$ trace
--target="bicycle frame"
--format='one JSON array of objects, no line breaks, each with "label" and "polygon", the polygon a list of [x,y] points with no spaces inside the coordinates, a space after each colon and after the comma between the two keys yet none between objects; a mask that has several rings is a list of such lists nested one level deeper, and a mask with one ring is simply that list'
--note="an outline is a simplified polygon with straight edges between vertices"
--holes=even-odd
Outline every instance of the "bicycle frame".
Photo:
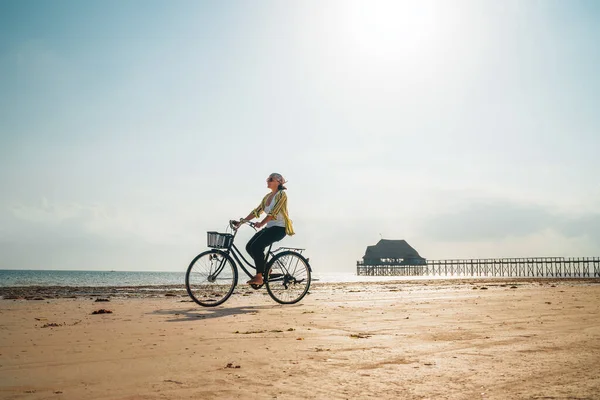
[{"label": "bicycle frame", "polygon": [[[229,247],[224,252],[229,256],[233,256],[236,267],[240,267],[244,271],[248,277],[252,278],[254,275],[245,268],[244,263],[250,268],[256,270],[256,266],[254,265],[246,259],[234,242],[237,234],[237,230],[235,230]],[[212,275],[217,277],[221,272],[225,264],[225,259],[217,269]],[[268,262],[270,256],[274,256],[274,254],[271,250],[273,245],[270,245],[265,257],[265,262]]]},{"label": "bicycle frame", "polygon": [[[236,267],[240,267],[244,271],[248,277],[252,278],[254,276],[245,268],[244,263],[252,269],[256,270],[256,266],[254,265],[246,259],[234,242],[237,234],[237,228],[233,235],[230,246],[224,252],[229,256],[233,256]],[[284,247],[280,247],[274,251],[272,251],[272,244],[270,244],[265,256],[265,266],[268,262],[270,257],[274,257],[277,250],[284,249],[295,250],[300,253],[305,249],[290,248]],[[217,277],[223,269],[225,264],[225,259],[217,269],[212,275]],[[282,268],[285,269],[285,266],[282,265]],[[278,281],[278,278],[274,279]]]},{"label": "bicycle frame", "polygon": [[[245,268],[244,263],[252,269],[256,270],[256,266],[254,265],[245,258],[241,252],[233,242],[233,239],[231,246],[227,249],[226,254],[231,255],[234,259],[237,265],[251,278],[254,276]],[[268,262],[269,256],[273,256],[271,251],[272,245],[270,245],[265,257],[265,261]]]}]

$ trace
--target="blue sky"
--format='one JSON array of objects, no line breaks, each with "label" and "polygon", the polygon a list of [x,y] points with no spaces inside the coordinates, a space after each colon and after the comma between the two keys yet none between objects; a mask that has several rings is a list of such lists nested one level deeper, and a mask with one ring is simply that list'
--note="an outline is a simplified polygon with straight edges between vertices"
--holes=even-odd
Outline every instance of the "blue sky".
[{"label": "blue sky", "polygon": [[[180,270],[206,245],[205,231],[225,229],[227,219],[245,216],[264,195],[267,174],[278,171],[289,180],[289,209],[297,234],[281,244],[306,247],[316,270],[327,272],[351,272],[367,246],[383,238],[408,240],[426,259],[443,258],[600,255],[600,117],[597,111],[600,100],[600,8],[595,1],[414,1],[252,1],[155,1],[51,2],[0,1],[0,233],[0,268]],[[241,244],[252,235],[248,230],[239,234]]]}]

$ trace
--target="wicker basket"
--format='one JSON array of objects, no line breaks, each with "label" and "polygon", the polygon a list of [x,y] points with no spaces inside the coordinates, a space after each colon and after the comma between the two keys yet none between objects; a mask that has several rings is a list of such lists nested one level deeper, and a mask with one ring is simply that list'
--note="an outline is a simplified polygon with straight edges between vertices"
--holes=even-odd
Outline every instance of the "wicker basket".
[{"label": "wicker basket", "polygon": [[213,248],[225,249],[230,247],[232,241],[233,235],[228,233],[211,232],[207,232],[207,243],[208,247]]}]

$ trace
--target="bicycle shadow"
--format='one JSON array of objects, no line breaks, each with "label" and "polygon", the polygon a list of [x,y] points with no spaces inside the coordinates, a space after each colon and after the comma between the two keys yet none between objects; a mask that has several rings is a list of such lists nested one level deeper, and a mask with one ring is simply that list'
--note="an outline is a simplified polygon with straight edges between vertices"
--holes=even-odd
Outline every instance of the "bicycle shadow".
[{"label": "bicycle shadow", "polygon": [[171,315],[175,318],[165,320],[168,322],[177,322],[196,321],[206,319],[220,318],[234,315],[255,314],[260,310],[264,310],[277,309],[281,305],[246,305],[248,306],[243,306],[223,308],[215,307],[216,308],[194,309],[163,309],[155,310],[150,314],[159,315]]}]

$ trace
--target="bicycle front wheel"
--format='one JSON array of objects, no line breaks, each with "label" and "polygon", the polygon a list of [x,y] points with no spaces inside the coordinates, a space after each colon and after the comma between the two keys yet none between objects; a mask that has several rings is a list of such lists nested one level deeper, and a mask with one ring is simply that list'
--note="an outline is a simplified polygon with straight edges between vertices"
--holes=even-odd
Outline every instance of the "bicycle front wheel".
[{"label": "bicycle front wheel", "polygon": [[311,281],[311,270],[308,262],[301,254],[291,251],[285,251],[274,256],[267,266],[266,270],[267,272],[265,282],[266,288],[270,296],[277,302],[281,304],[293,304],[298,302],[305,296],[309,289]]},{"label": "bicycle front wheel", "polygon": [[237,269],[234,262],[230,256],[221,251],[213,249],[202,253],[192,260],[187,271],[185,280],[187,292],[193,301],[202,306],[207,307],[211,307],[219,305],[226,301],[231,295],[237,283]]}]

